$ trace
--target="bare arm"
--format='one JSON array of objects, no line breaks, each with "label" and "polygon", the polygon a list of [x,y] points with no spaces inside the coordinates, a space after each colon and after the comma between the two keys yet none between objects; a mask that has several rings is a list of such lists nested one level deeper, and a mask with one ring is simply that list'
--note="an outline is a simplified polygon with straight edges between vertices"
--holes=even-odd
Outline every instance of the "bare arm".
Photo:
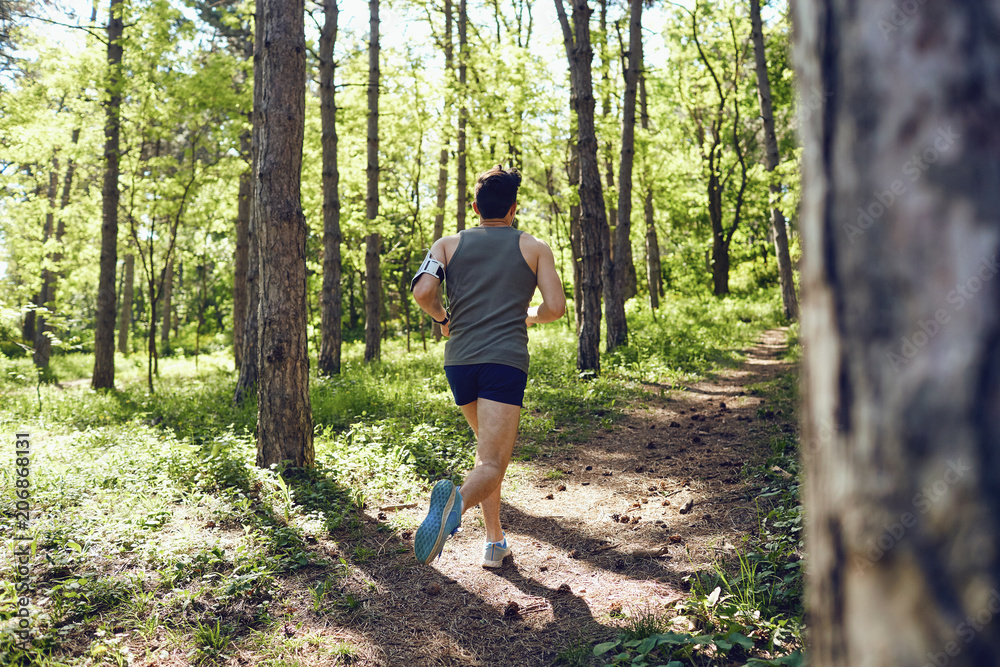
[{"label": "bare arm", "polygon": [[536,275],[538,287],[541,293],[543,301],[540,305],[528,309],[526,321],[528,325],[552,322],[562,317],[565,311],[565,297],[561,281],[556,271],[553,254],[548,245],[538,240],[539,246],[539,251]]},{"label": "bare arm", "polygon": [[[441,302],[439,295],[440,280],[432,275],[425,273],[420,275],[413,290],[413,295],[416,302],[421,309],[436,321],[443,321],[448,313]],[[431,253],[438,261],[445,262],[445,254],[443,242],[439,239],[431,248]],[[442,334],[448,337],[448,324],[442,326]]]}]

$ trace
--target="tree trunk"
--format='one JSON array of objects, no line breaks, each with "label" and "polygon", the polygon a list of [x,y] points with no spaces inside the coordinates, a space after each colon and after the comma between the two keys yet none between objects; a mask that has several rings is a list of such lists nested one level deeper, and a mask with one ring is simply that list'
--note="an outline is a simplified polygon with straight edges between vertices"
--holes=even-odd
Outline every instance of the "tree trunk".
[{"label": "tree trunk", "polygon": [[[234,264],[233,313],[233,343],[235,368],[240,372],[243,364],[243,354],[247,346],[245,330],[250,298],[249,294],[248,277],[251,270],[250,223],[253,195],[252,191],[253,165],[253,134],[254,116],[251,103],[251,109],[247,116],[251,129],[240,134],[240,157],[249,163],[249,169],[240,173],[236,227],[236,244]],[[249,31],[241,28],[238,38],[244,60],[252,61],[254,40]],[[245,74],[241,77],[240,90],[245,84]]]},{"label": "tree trunk", "polygon": [[255,68],[260,68],[260,86],[254,86],[254,105],[260,125],[258,166],[254,180],[254,211],[258,223],[260,251],[259,338],[259,379],[257,437],[257,465],[265,468],[286,462],[292,467],[309,467],[314,464],[313,429],[308,382],[309,363],[306,327],[306,271],[305,252],[307,229],[301,206],[300,187],[305,108],[305,49],[303,0],[258,0],[258,20],[262,22],[264,38],[255,43]]},{"label": "tree trunk", "polygon": [[785,219],[777,201],[781,192],[781,185],[776,180],[773,172],[780,162],[774,122],[759,0],[750,0],[750,10],[758,87],[758,94],[764,130],[766,157],[765,165],[770,177],[771,215],[771,223],[779,272],[779,279],[785,318],[789,320],[798,320],[798,306],[789,251]]},{"label": "tree trunk", "polygon": [[22,339],[25,344],[32,344],[35,339],[36,310],[35,309],[41,300],[41,295],[39,294],[31,298],[28,305],[30,308],[24,315],[22,325]]},{"label": "tree trunk", "polygon": [[128,337],[131,320],[134,292],[134,254],[126,253],[124,260],[124,281],[122,302],[119,314],[118,347],[120,353],[127,357],[129,353]]},{"label": "tree trunk", "polygon": [[[650,155],[648,148],[643,157],[643,184],[645,189],[644,214],[646,230],[647,279],[650,301],[651,310],[659,309],[660,297],[664,295],[659,245],[655,225],[653,199],[653,180]],[[651,134],[644,74],[640,73],[641,125],[648,138]]]},{"label": "tree trunk", "polygon": [[255,14],[254,53],[254,96],[251,122],[250,171],[251,175],[247,233],[246,309],[242,331],[242,351],[240,355],[239,375],[234,392],[234,405],[242,405],[249,395],[256,393],[258,384],[260,363],[259,353],[260,331],[259,327],[260,289],[259,281],[260,265],[260,238],[256,195],[254,191],[259,165],[262,115],[258,111],[258,92],[263,84],[263,72],[259,64],[260,54],[264,44],[264,36],[262,15],[258,10]]},{"label": "tree trunk", "polygon": [[636,99],[639,73],[642,68],[642,42],[641,25],[643,0],[630,0],[628,67],[625,72],[625,90],[623,102],[622,136],[617,214],[618,218],[614,238],[614,252],[611,258],[611,274],[610,289],[605,288],[606,324],[606,348],[610,352],[627,343],[628,329],[624,308],[628,275],[628,268],[631,263],[631,247],[632,171],[634,162]]},{"label": "tree trunk", "polygon": [[102,193],[102,228],[99,277],[94,345],[95,362],[92,377],[92,388],[97,389],[114,387],[115,308],[116,304],[115,283],[117,256],[118,216],[119,195],[120,125],[121,90],[123,83],[121,73],[123,24],[121,16],[124,0],[110,0],[110,11],[107,32],[108,37],[107,58],[109,69],[108,101],[106,105],[104,158],[105,164]]},{"label": "tree trunk", "polygon": [[1000,457],[1000,309],[997,147],[1000,143],[1000,2],[945,1],[924,4],[908,15],[886,0],[862,3],[834,0],[824,4],[793,1],[800,91],[823,90],[827,98],[803,123],[802,268],[805,419],[807,590],[811,665],[942,665],[968,667],[1000,664]]},{"label": "tree trunk", "polygon": [[[452,95],[450,89],[445,91],[445,101],[442,130],[444,138],[439,158],[439,168],[436,198],[436,211],[434,221],[432,243],[441,238],[444,232],[443,228],[447,195],[448,165],[450,142],[450,126],[452,103]],[[454,65],[452,35],[452,0],[445,0],[444,5],[445,24],[444,39],[445,71],[445,80],[449,81],[454,74]],[[442,336],[440,324],[432,323],[432,329],[435,340],[440,340]]]},{"label": "tree trunk", "polygon": [[[47,252],[43,259],[42,282],[39,305],[45,309],[38,314],[36,321],[33,360],[35,367],[47,373],[51,352],[51,340],[48,334],[49,330],[46,313],[54,311],[54,306],[52,302],[54,295],[54,274],[53,259]],[[56,202],[58,191],[58,159],[53,157],[47,193],[48,205],[43,231],[43,242],[46,246],[54,233]]]},{"label": "tree trunk", "polygon": [[467,181],[466,148],[466,132],[468,116],[467,101],[468,94],[467,87],[467,66],[468,56],[467,31],[468,17],[466,0],[459,0],[458,30],[459,34],[459,85],[458,90],[460,105],[458,124],[457,171],[457,231],[466,229],[466,218],[469,202]]},{"label": "tree trunk", "polygon": [[381,295],[380,256],[381,236],[377,232],[366,236],[365,267],[365,331],[366,335],[365,358],[366,362],[376,361],[380,359],[381,336]]},{"label": "tree trunk", "polygon": [[[147,339],[147,382],[150,395],[155,392],[153,381],[154,373],[158,375],[158,360],[156,346],[156,334],[157,314],[158,292],[155,285],[155,275],[151,268],[148,274],[148,280],[147,291],[149,295],[149,323]],[[150,256],[153,256],[152,245],[150,248]]]},{"label": "tree trunk", "polygon": [[[249,254],[249,224],[251,200],[251,172],[245,171],[239,177],[238,204],[236,226],[236,243],[234,263],[233,318],[233,340],[235,365],[238,370],[241,366],[244,343],[244,330],[248,304],[247,281]],[[241,145],[245,142],[241,137]]]},{"label": "tree trunk", "polygon": [[[581,274],[582,258],[582,249],[580,239],[580,206],[578,201],[571,204],[569,208],[570,243],[572,256],[575,322],[575,331],[578,337],[582,327],[583,278]],[[569,149],[570,157],[567,165],[568,181],[571,190],[578,191],[580,180],[579,157],[578,145],[575,139],[571,138]],[[578,136],[576,119],[574,114],[571,123],[571,137]]]},{"label": "tree trunk", "polygon": [[579,135],[577,144],[580,169],[580,276],[581,282],[580,325],[577,366],[579,370],[599,372],[600,366],[599,350],[601,315],[602,260],[607,250],[609,232],[598,165],[594,112],[595,108],[591,63],[594,55],[590,40],[589,17],[592,12],[585,0],[572,0],[573,28],[569,25],[562,0],[555,0],[569,63],[571,86],[571,100],[576,113]]},{"label": "tree trunk", "polygon": [[341,370],[342,327],[341,248],[342,236],[340,226],[339,173],[337,157],[334,48],[337,36],[339,11],[336,0],[324,0],[325,21],[320,40],[320,88],[321,104],[323,179],[324,260],[323,265],[323,286],[321,300],[321,341],[319,357],[319,372],[325,375],[337,375]]},{"label": "tree trunk", "polygon": [[164,354],[169,356],[169,336],[171,327],[172,307],[173,269],[173,261],[171,258],[164,269],[164,273],[162,281],[163,286],[162,307],[161,344]]},{"label": "tree trunk", "polygon": [[[602,105],[602,115],[605,126],[610,125],[611,107],[611,93],[612,85],[610,77],[610,64],[611,56],[609,42],[609,34],[607,28],[607,10],[608,0],[599,0],[599,31]],[[610,132],[604,144],[604,159],[605,181],[607,188],[605,192],[606,200],[607,217],[609,224],[609,230],[613,235],[614,231],[610,227],[617,224],[617,211],[614,198],[615,189],[613,145]],[[609,250],[612,254],[617,249],[609,246]]]},{"label": "tree trunk", "polygon": [[709,216],[712,233],[711,265],[713,284],[713,294],[717,296],[725,295],[729,293],[728,281],[729,277],[729,255],[725,240],[726,236],[722,218],[722,187],[716,163],[719,158],[713,147],[709,163],[709,176],[707,188]]},{"label": "tree trunk", "polygon": [[[367,159],[367,181],[366,214],[371,227],[376,227],[379,207],[379,141],[378,130],[379,98],[379,0],[370,0],[370,31],[369,54]],[[380,360],[381,332],[381,287],[380,254],[381,238],[379,232],[375,231],[366,236],[365,268],[366,272],[366,335],[365,362]]]}]

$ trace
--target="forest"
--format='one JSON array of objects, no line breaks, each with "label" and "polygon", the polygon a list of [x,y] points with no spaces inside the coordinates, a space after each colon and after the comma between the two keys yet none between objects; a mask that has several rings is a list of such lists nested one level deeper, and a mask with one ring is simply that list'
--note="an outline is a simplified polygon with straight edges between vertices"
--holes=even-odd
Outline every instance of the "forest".
[{"label": "forest", "polygon": [[[993,0],[978,10],[959,2],[684,0],[3,0],[0,21],[0,420],[9,448],[0,477],[6,561],[0,567],[0,657],[11,665],[805,665],[995,665],[1000,653],[996,523],[1000,394],[996,219],[1000,8]],[[477,176],[497,165],[521,172],[514,227],[548,243],[565,294],[566,315],[528,330],[531,367],[499,510],[514,550],[496,571],[469,565],[489,529],[476,508],[430,567],[413,559],[416,534],[435,480],[460,481],[479,462],[477,426],[456,405],[442,366],[448,334],[410,292],[430,246],[483,221],[473,209]]]}]

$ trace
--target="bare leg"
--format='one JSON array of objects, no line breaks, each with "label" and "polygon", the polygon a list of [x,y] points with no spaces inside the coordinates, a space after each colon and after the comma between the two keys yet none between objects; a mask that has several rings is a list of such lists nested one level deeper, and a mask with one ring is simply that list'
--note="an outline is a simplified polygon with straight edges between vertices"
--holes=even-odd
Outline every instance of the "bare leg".
[{"label": "bare leg", "polygon": [[520,407],[480,398],[475,402],[462,406],[463,413],[477,437],[476,466],[467,476],[461,488],[464,511],[478,504],[482,505],[487,541],[498,542],[504,539],[499,517],[500,497],[502,481],[512,453],[519,423]]}]

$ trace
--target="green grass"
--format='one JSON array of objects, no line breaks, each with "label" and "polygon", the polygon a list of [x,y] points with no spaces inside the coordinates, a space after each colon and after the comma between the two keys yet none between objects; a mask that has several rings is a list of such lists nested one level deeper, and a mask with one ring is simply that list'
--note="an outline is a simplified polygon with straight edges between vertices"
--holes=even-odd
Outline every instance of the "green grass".
[{"label": "green grass", "polygon": [[[92,354],[57,354],[52,357],[52,373],[64,386],[37,382],[29,359],[0,357],[0,429],[8,433],[25,426],[33,435],[31,485],[34,594],[33,647],[28,653],[16,650],[9,635],[0,636],[0,662],[17,665],[62,664],[83,658],[81,650],[109,664],[127,663],[128,656],[113,637],[123,630],[152,642],[165,634],[200,662],[220,661],[237,646],[258,656],[262,664],[285,664],[282,651],[301,639],[287,640],[281,630],[284,620],[275,598],[287,581],[321,564],[333,579],[302,587],[302,607],[312,613],[360,613],[362,593],[341,588],[344,582],[358,579],[359,567],[394,555],[394,549],[379,546],[405,525],[388,521],[369,540],[364,514],[382,501],[407,502],[421,497],[438,477],[459,478],[473,463],[473,435],[453,402],[441,367],[442,343],[408,353],[402,340],[384,342],[382,363],[363,364],[363,344],[345,345],[343,373],[335,378],[310,377],[317,467],[306,471],[261,470],[255,466],[256,402],[233,406],[234,371],[229,350],[217,349],[198,358],[178,355],[162,359],[154,393],[148,391],[144,356],[116,357],[116,391],[94,392],[87,382],[68,384],[90,375]],[[778,322],[776,299],[689,299],[671,296],[657,317],[630,304],[631,346],[602,358],[603,373],[597,378],[582,377],[575,367],[576,341],[568,324],[531,329],[532,368],[516,457],[520,461],[551,455],[613,421],[627,400],[644,395],[651,383],[669,387],[734,363],[759,330]],[[0,467],[0,526],[8,536],[15,530],[15,480],[12,466]],[[0,560],[0,624],[10,625],[16,611],[13,563]],[[316,641],[318,654],[350,656],[353,648]],[[339,549],[335,557],[315,547],[318,539]],[[767,526],[777,529],[787,516],[775,515]],[[581,646],[567,648],[567,660],[575,660]],[[237,534],[225,540],[210,526]],[[106,634],[89,640],[102,627]]]}]

